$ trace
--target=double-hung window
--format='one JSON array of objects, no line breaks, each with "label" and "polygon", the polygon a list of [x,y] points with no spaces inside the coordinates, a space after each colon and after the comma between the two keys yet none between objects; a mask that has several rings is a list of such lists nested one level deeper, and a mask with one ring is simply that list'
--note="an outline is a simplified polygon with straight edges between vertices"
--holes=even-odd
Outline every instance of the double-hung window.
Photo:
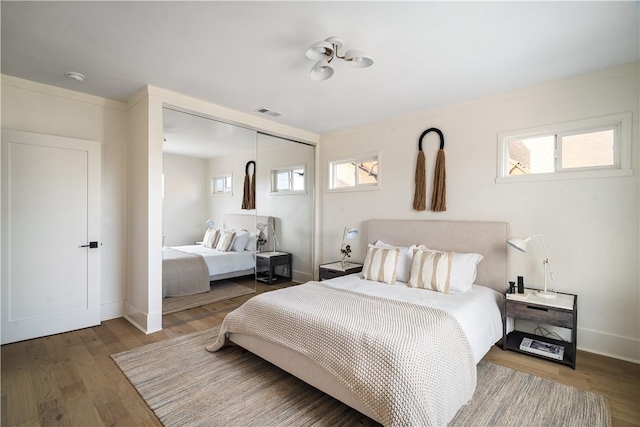
[{"label": "double-hung window", "polygon": [[497,182],[515,182],[631,175],[631,112],[614,115],[510,132],[499,133]]}]

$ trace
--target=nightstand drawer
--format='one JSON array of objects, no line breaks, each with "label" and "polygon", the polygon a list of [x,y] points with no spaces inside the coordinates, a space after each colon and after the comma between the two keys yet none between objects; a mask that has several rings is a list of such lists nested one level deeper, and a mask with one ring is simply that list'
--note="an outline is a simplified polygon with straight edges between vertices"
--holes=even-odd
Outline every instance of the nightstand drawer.
[{"label": "nightstand drawer", "polygon": [[505,316],[509,317],[532,321],[567,328],[573,328],[574,324],[574,316],[573,312],[546,306],[509,301],[506,305]]}]

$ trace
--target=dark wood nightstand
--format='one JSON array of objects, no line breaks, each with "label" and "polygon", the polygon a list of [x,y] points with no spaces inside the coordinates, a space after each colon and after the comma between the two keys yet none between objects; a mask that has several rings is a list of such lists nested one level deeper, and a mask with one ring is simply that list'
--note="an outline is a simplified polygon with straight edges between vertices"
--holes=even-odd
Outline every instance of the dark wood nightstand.
[{"label": "dark wood nightstand", "polygon": [[342,267],[340,262],[333,262],[335,263],[323,264],[319,266],[319,277],[320,281],[330,279],[355,273],[361,272],[363,268],[363,264],[349,262],[345,263],[345,267]]},{"label": "dark wood nightstand", "polygon": [[[558,293],[557,299],[545,299],[534,295],[535,289],[525,289],[525,294],[507,294],[504,302],[503,323],[503,335],[502,346],[503,350],[511,350],[570,366],[575,371],[577,350],[577,295],[572,294]],[[563,341],[515,330],[507,334],[507,318],[527,320],[541,324],[561,327],[571,330],[571,342]],[[525,337],[564,347],[563,359],[559,360],[525,351],[520,349],[520,344]],[[508,299],[509,295],[515,299]]]},{"label": "dark wood nightstand", "polygon": [[292,280],[292,256],[290,253],[282,252],[265,252],[263,253],[256,253],[256,280],[260,281],[269,285]]}]

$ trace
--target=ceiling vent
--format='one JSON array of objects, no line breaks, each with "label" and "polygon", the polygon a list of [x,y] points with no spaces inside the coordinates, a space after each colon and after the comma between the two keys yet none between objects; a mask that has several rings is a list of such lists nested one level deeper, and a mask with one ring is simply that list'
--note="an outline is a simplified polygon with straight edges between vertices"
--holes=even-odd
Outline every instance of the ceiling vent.
[{"label": "ceiling vent", "polygon": [[259,113],[268,115],[274,117],[278,117],[282,115],[282,113],[277,112],[273,110],[270,110],[266,108],[262,107],[259,108],[253,111],[255,111]]}]

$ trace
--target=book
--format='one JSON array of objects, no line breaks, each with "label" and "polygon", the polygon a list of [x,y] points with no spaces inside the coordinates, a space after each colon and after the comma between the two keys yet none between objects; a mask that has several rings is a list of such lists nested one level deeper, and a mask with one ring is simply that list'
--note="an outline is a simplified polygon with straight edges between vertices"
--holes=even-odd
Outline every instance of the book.
[{"label": "book", "polygon": [[564,347],[557,345],[525,337],[522,341],[520,345],[520,350],[531,353],[541,355],[552,358],[558,360],[562,360],[564,355]]}]

